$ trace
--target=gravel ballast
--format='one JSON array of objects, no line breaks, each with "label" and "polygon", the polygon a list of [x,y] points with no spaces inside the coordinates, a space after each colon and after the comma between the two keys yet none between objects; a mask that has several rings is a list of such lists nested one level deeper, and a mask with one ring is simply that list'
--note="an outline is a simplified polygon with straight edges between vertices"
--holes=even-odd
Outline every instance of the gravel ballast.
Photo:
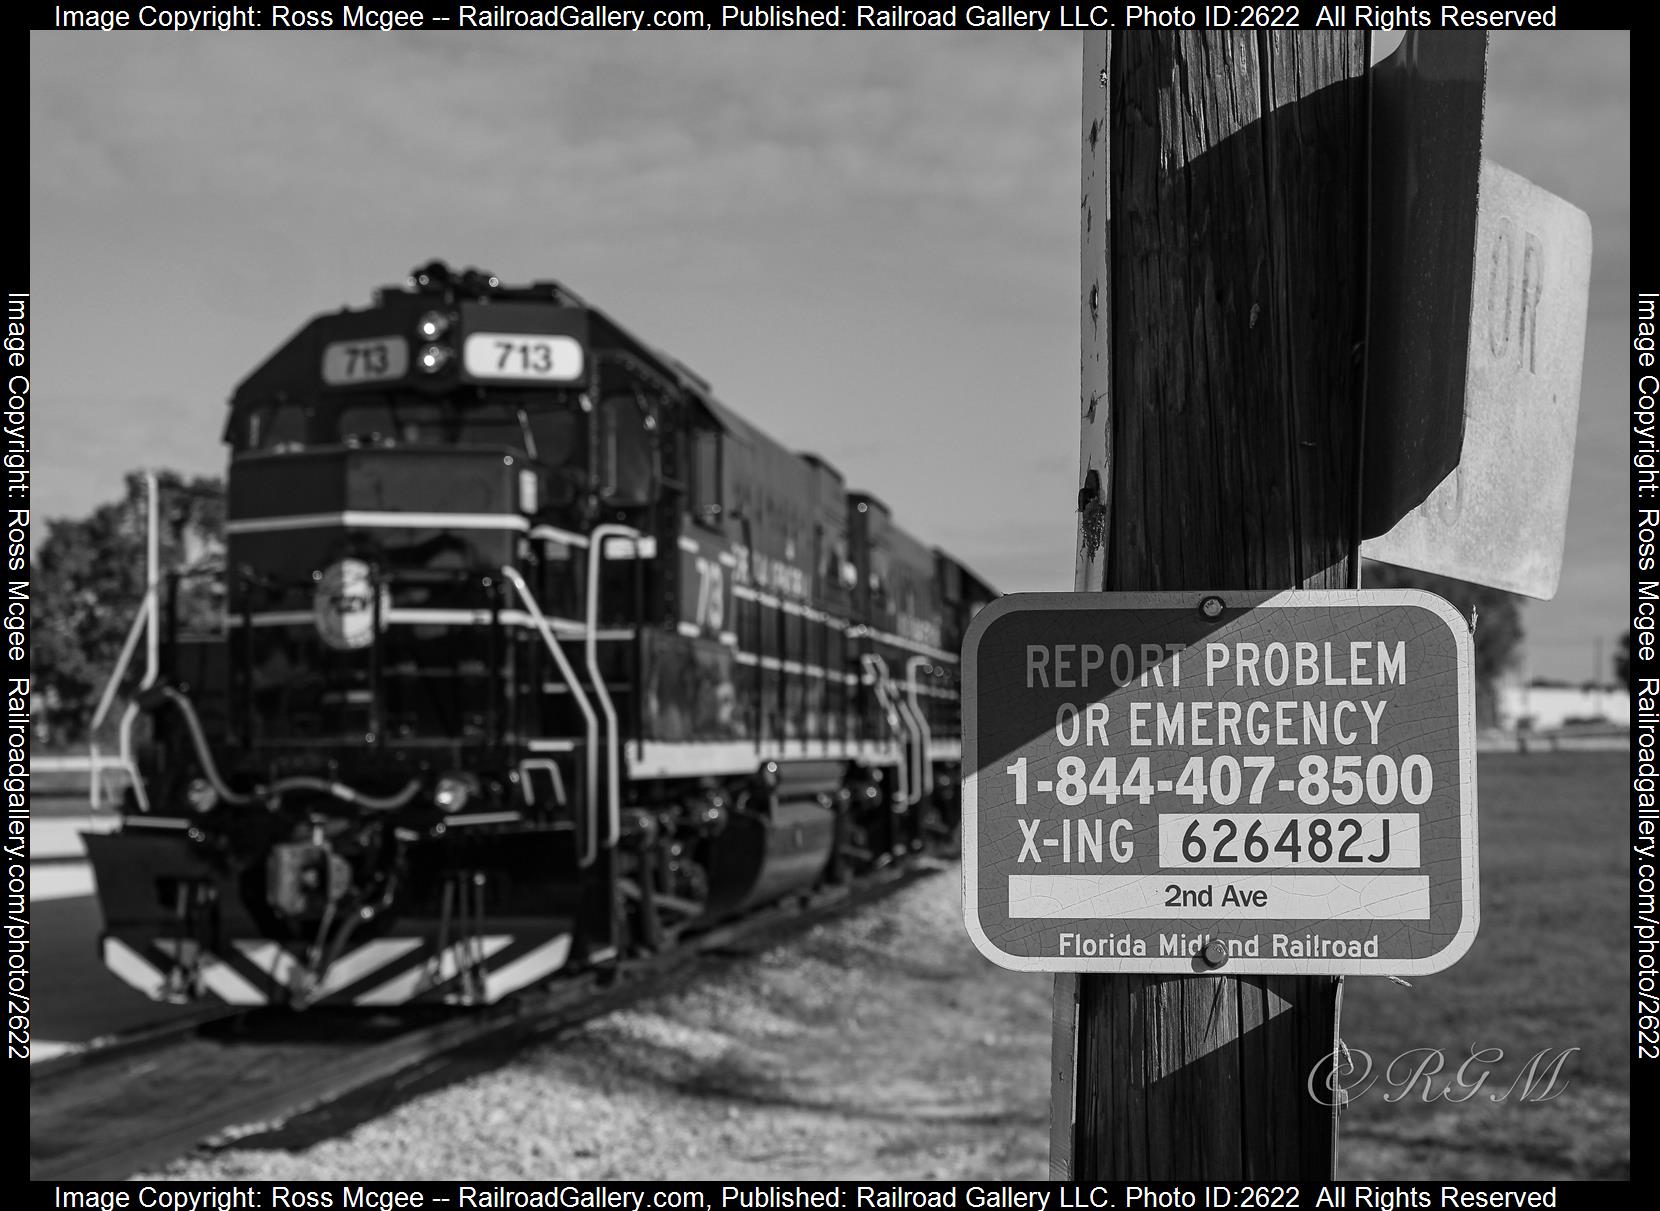
[{"label": "gravel ballast", "polygon": [[954,864],[848,919],[820,926],[751,960],[728,964],[684,990],[605,1017],[519,1055],[507,1065],[412,1100],[342,1136],[295,1151],[232,1146],[183,1158],[160,1175],[173,1179],[752,1179],[988,1177],[1040,1179],[1047,1175],[1051,977],[1002,971],[976,953],[962,926],[959,870]]}]

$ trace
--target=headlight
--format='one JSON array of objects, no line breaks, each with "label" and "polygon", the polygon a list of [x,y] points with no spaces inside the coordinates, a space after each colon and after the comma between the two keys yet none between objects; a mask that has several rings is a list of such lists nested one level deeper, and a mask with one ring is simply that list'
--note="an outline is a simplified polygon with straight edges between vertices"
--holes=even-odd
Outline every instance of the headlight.
[{"label": "headlight", "polygon": [[449,346],[438,344],[430,344],[423,347],[418,354],[417,363],[421,371],[428,374],[435,374],[444,368],[454,356],[454,351]]},{"label": "headlight", "polygon": [[432,311],[421,316],[416,327],[417,335],[424,341],[436,341],[448,331],[450,326],[450,318],[442,312]]},{"label": "headlight", "polygon": [[467,774],[449,773],[440,777],[435,787],[433,797],[435,805],[446,814],[453,814],[463,810],[472,798],[476,788],[474,781]]},{"label": "headlight", "polygon": [[186,798],[193,810],[199,813],[209,812],[219,804],[219,797],[212,785],[205,778],[197,777],[190,782],[186,791]]}]

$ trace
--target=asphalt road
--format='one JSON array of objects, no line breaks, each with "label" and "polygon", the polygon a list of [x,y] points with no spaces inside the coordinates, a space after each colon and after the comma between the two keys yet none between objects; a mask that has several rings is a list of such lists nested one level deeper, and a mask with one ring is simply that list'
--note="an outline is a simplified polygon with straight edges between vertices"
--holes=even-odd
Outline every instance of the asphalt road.
[{"label": "asphalt road", "polygon": [[192,1013],[192,1008],[154,1003],[108,972],[102,963],[97,946],[101,922],[91,871],[81,854],[78,832],[85,826],[108,827],[112,820],[89,817],[84,797],[42,796],[31,802],[30,884],[31,890],[30,927],[33,1059],[44,1059],[103,1036],[152,1025]]}]

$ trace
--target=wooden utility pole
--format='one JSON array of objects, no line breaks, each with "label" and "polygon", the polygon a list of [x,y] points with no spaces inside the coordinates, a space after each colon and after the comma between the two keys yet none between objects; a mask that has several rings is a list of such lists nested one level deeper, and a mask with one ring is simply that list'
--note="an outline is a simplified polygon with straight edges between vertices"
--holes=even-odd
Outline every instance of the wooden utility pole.
[{"label": "wooden utility pole", "polygon": [[[1079,590],[1348,588],[1354,585],[1366,255],[1368,45],[1364,33],[1138,33],[1086,36],[1081,228],[1083,372],[1077,581]],[[1340,984],[1332,977],[1101,975],[1059,976],[1056,990],[1054,1176],[1076,1180],[1327,1179],[1335,1162],[1333,1109],[1310,1096],[1310,1073],[1324,1077],[1334,1046]]]}]

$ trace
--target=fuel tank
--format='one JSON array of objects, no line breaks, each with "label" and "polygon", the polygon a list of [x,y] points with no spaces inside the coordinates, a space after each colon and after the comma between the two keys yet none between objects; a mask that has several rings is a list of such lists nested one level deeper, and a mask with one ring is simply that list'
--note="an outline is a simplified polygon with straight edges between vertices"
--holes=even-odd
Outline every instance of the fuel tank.
[{"label": "fuel tank", "polygon": [[777,783],[769,789],[762,781],[734,813],[711,856],[709,917],[725,917],[813,887],[828,868],[837,832],[836,796],[844,777],[844,765],[834,762],[777,765],[764,780]]}]

